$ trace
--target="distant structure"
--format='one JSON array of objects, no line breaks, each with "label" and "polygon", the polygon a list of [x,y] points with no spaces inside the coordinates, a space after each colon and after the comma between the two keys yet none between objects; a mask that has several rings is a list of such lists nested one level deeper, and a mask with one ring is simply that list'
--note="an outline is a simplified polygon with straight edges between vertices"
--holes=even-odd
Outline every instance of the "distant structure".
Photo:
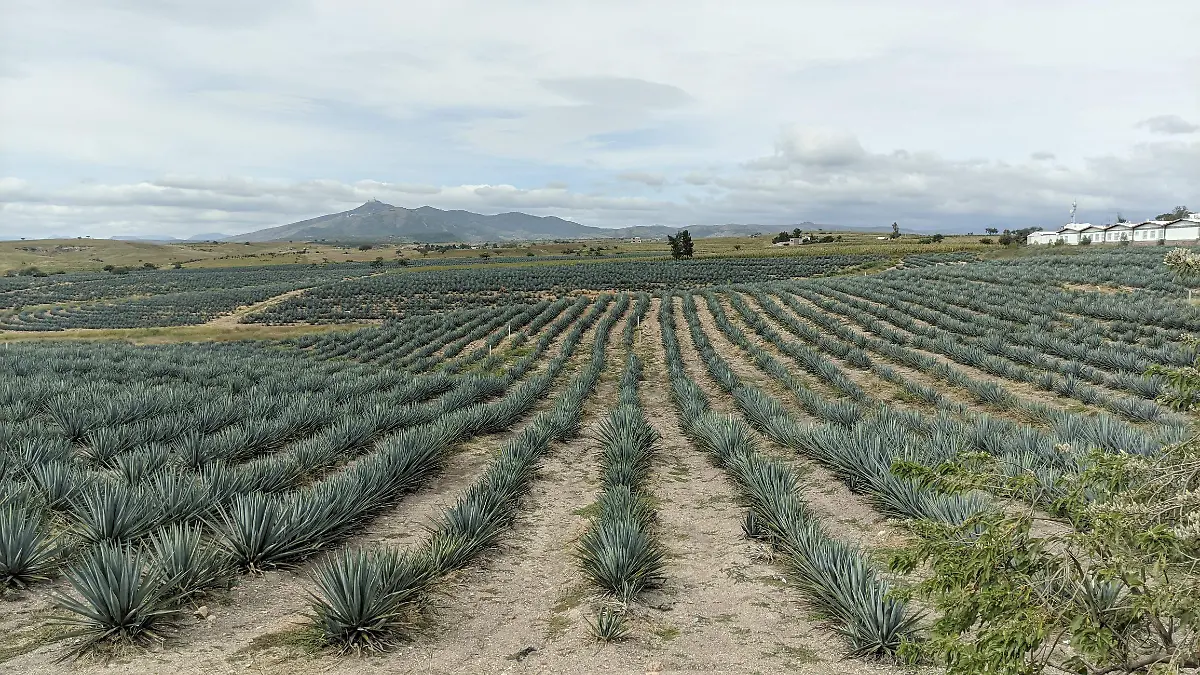
[{"label": "distant structure", "polygon": [[1034,232],[1027,236],[1027,243],[1038,245],[1078,245],[1085,240],[1093,244],[1118,244],[1124,241],[1134,245],[1155,245],[1160,243],[1200,243],[1200,213],[1192,212],[1181,218],[1169,220],[1150,220],[1137,223],[1125,222],[1103,225],[1076,222],[1077,203],[1073,201],[1071,208],[1071,222],[1056,230]]}]

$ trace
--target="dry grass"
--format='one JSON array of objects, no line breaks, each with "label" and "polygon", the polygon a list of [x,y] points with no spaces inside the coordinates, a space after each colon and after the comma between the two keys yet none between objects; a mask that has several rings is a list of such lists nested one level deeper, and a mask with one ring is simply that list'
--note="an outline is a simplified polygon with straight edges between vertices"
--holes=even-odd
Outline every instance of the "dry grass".
[{"label": "dry grass", "polygon": [[[665,240],[633,243],[623,240],[596,240],[556,244],[550,243],[509,244],[495,248],[460,249],[422,254],[411,245],[377,244],[361,251],[357,245],[293,242],[243,243],[184,243],[172,244],[80,238],[0,242],[0,272],[35,267],[45,272],[69,271],[99,271],[105,266],[140,267],[147,263],[165,268],[177,263],[187,268],[213,268],[289,264],[384,261],[408,260],[415,268],[423,261],[459,260],[466,267],[498,264],[481,258],[481,253],[493,258],[526,258],[513,264],[554,264],[559,261],[538,261],[547,256],[575,256],[584,262],[627,257],[669,257],[669,250]],[[879,254],[891,256],[964,250],[995,251],[1003,247],[980,245],[976,236],[952,236],[937,244],[919,244],[916,236],[905,236],[900,239],[880,241],[875,233],[831,232],[842,241],[791,247],[774,247],[769,240],[774,233],[766,230],[760,237],[726,237],[695,240],[695,257],[761,256],[813,256],[843,254]]]}]

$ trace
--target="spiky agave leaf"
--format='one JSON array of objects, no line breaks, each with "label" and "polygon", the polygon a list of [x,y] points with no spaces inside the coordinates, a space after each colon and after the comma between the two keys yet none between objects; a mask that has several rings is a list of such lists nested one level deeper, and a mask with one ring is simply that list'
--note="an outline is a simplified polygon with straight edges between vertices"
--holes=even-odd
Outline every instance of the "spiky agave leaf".
[{"label": "spiky agave leaf", "polygon": [[129,547],[105,542],[89,550],[66,575],[78,597],[55,595],[55,605],[71,613],[60,622],[76,628],[63,637],[83,637],[83,641],[70,654],[79,655],[103,642],[138,644],[161,639],[174,628],[177,611],[163,594],[160,579],[147,569],[143,556]]},{"label": "spiky agave leaf", "polygon": [[0,591],[7,587],[24,588],[32,583],[49,579],[50,574],[57,564],[60,550],[52,540],[43,514],[33,506],[13,500],[0,505]]}]

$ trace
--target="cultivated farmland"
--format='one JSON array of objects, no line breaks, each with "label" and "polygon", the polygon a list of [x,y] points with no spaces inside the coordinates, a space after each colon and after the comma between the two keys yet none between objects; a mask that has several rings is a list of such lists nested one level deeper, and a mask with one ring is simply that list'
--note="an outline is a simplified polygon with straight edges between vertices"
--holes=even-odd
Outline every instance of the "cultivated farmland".
[{"label": "cultivated farmland", "polygon": [[[0,669],[13,673],[562,672],[900,673],[910,666],[967,674],[1008,658],[1012,672],[1145,672],[1150,666],[1196,669],[1196,577],[1185,572],[1200,553],[1193,414],[1179,409],[1167,371],[1196,363],[1200,313],[1156,247],[990,257],[961,253],[656,260],[381,270],[364,264],[67,274],[2,280],[0,326],[11,339],[0,349]],[[84,338],[88,329],[196,326],[217,320],[237,326],[351,326],[275,339],[147,345]]]}]

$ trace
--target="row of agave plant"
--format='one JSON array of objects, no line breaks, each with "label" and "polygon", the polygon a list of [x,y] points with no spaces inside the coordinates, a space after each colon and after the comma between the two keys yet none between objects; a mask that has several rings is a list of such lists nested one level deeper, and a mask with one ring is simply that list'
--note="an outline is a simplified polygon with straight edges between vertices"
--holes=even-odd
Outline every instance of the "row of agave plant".
[{"label": "row of agave plant", "polygon": [[[269,461],[310,463],[295,483],[265,491],[245,476],[263,474],[250,463],[236,467],[217,462],[195,475],[166,467],[133,486],[119,475],[90,476],[89,487],[53,507],[35,480],[26,481],[0,499],[0,519],[25,525],[0,531],[0,568],[5,586],[24,585],[47,577],[62,560],[73,562],[67,575],[77,594],[58,601],[85,630],[80,648],[88,648],[93,638],[132,640],[155,635],[152,625],[164,626],[182,600],[215,585],[228,583],[231,571],[294,564],[338,542],[378,510],[395,501],[433,472],[450,446],[466,438],[507,428],[544,396],[589,327],[603,314],[611,300],[601,297],[567,335],[559,355],[494,403],[480,403],[448,393],[405,426],[369,444],[370,435],[330,433],[327,438],[308,439]],[[542,339],[535,350],[517,361],[508,374],[516,380],[537,364],[550,339]],[[185,594],[169,582],[180,568],[195,572]],[[320,475],[357,455],[363,455],[346,468],[323,479]],[[64,529],[66,534],[52,541],[51,529]]]},{"label": "row of agave plant", "polygon": [[[919,313],[913,309],[900,311],[880,306],[828,288],[815,287],[818,293],[802,290],[801,294],[823,308],[852,318],[893,343],[904,345],[910,344],[917,348],[945,355],[955,361],[1013,381],[1030,383],[1091,405],[1097,405],[1136,422],[1154,422],[1182,424],[1182,420],[1151,400],[1161,391],[1162,382],[1156,378],[1126,377],[1122,380],[1135,387],[1135,382],[1143,382],[1147,388],[1148,398],[1139,391],[1137,398],[1111,394],[1102,389],[1077,381],[1080,376],[1079,363],[1072,367],[1065,363],[1035,362],[1032,369],[1008,357],[997,354],[962,333],[955,333],[932,323],[937,317],[926,314],[920,323],[909,314]],[[1057,377],[1044,369],[1039,376],[1036,370],[1042,368],[1054,368],[1062,377]],[[1070,389],[1055,386],[1058,382],[1071,382]],[[962,323],[944,316],[942,322]]]},{"label": "row of agave plant", "polygon": [[[956,283],[973,282],[992,287],[1014,288],[1036,298],[1040,304],[1055,305],[1062,311],[1098,320],[1118,322],[1129,330],[1134,326],[1152,326],[1169,331],[1200,331],[1200,312],[1179,303],[1177,299],[1186,297],[1187,287],[1173,278],[1162,262],[1162,250],[1104,255],[1052,256],[1033,256],[1017,260],[992,261],[962,266],[944,266],[911,272],[889,272],[884,277],[889,280],[912,280],[916,286],[928,278]],[[1136,289],[1136,301],[1125,293],[1096,292],[1097,286],[1112,289]],[[1177,339],[1179,334],[1167,333],[1166,340]]]},{"label": "row of agave plant", "polygon": [[503,445],[482,474],[432,526],[429,538],[415,549],[363,548],[342,550],[319,564],[312,574],[317,588],[313,601],[314,623],[326,643],[342,651],[386,649],[414,625],[428,596],[442,578],[470,563],[503,535],[518,514],[522,498],[528,493],[540,462],[555,441],[569,440],[580,432],[583,403],[594,389],[604,369],[609,331],[620,315],[628,309],[630,296],[622,294],[610,313],[598,323],[591,359],[555,400],[552,408],[534,417],[517,435]]},{"label": "row of agave plant", "polygon": [[[1051,354],[1064,350],[1060,355],[1082,357],[1078,348],[1096,348],[1112,343],[1128,349],[1132,354],[1158,362],[1178,363],[1185,353],[1196,351],[1178,342],[1184,332],[1176,328],[1166,328],[1149,322],[1102,318],[1076,312],[1081,309],[1086,310],[1088,294],[1080,291],[1067,290],[1054,284],[1054,279],[1029,280],[1038,286],[1006,283],[1003,279],[987,281],[945,277],[930,273],[919,280],[920,286],[953,301],[954,305],[976,313],[1031,327],[1029,338],[1036,339],[1042,329],[1054,337]],[[1124,301],[1128,305],[1130,296],[1108,302]]]},{"label": "row of agave plant", "polygon": [[[751,295],[762,308],[792,334],[837,355],[853,367],[867,369],[885,380],[900,383],[915,397],[942,407],[954,407],[953,403],[930,387],[907,383],[895,371],[879,364],[873,354],[930,376],[955,388],[964,390],[972,401],[1003,413],[1016,413],[1029,421],[1049,427],[1066,442],[1074,444],[1086,443],[1115,452],[1123,451],[1145,453],[1154,452],[1165,444],[1177,442],[1187,435],[1186,427],[1176,425],[1138,426],[1105,414],[1083,415],[1018,396],[996,381],[973,378],[955,366],[916,349],[873,336],[870,331],[857,331],[812,304],[806,304],[784,289],[768,287],[777,294],[769,297],[759,289],[740,287]],[[772,300],[777,297],[786,307],[786,311]],[[882,332],[879,326],[866,324]]]},{"label": "row of agave plant", "polygon": [[[675,334],[673,297],[665,296],[659,318],[672,394],[683,430],[731,477],[749,508],[744,526],[747,535],[765,541],[784,558],[800,589],[849,641],[851,654],[880,657],[895,657],[905,641],[912,639],[919,617],[903,601],[891,596],[891,587],[871,563],[867,554],[854,546],[829,535],[801,497],[797,475],[783,463],[765,456],[750,430],[741,420],[713,412],[705,392],[685,373],[681,349]],[[701,356],[710,371],[729,367],[723,360],[713,366],[710,357],[718,354],[701,349]],[[688,297],[684,296],[685,313],[690,316]],[[702,334],[697,323],[693,324],[693,335]]]},{"label": "row of agave plant", "polygon": [[1001,333],[1008,344],[1026,346],[1048,354],[1079,362],[1110,373],[1124,372],[1141,375],[1154,364],[1173,366],[1187,365],[1194,360],[1197,349],[1182,342],[1165,342],[1155,345],[1141,343],[1168,339],[1165,332],[1153,326],[1142,326],[1132,340],[1122,339],[1124,331],[1102,320],[1074,316],[1042,303],[1036,296],[1008,289],[981,296],[980,291],[984,289],[934,280],[923,281],[920,294],[903,285],[884,284],[877,280],[846,280],[829,286],[857,296],[860,289],[895,309],[913,308],[918,312],[934,311],[961,322],[942,326],[977,338],[992,333]]},{"label": "row of agave plant", "polygon": [[385,274],[320,285],[299,296],[292,297],[249,316],[248,320],[267,323],[318,323],[381,319],[433,311],[450,311],[466,307],[526,304],[543,299],[546,295],[565,296],[584,290],[604,291],[608,290],[635,291],[714,283],[794,278],[834,273],[880,259],[875,255],[833,255],[829,256],[782,256],[697,259],[685,262],[657,260],[602,261],[581,265],[478,266],[464,269],[423,269],[404,274]]},{"label": "row of agave plant", "polygon": [[655,510],[644,486],[654,459],[659,436],[647,420],[639,398],[638,388],[644,372],[641,360],[632,350],[635,326],[648,310],[650,297],[643,295],[626,325],[624,345],[628,354],[619,387],[618,403],[598,425],[597,436],[600,446],[599,459],[601,486],[592,523],[577,544],[577,553],[584,575],[606,594],[618,602],[617,610],[602,607],[593,626],[594,633],[602,640],[620,639],[628,632],[622,611],[645,590],[662,583],[666,552],[654,533]]},{"label": "row of agave plant", "polygon": [[[835,415],[829,425],[819,429],[838,435],[846,430],[863,443],[839,447],[831,452],[807,442],[812,427],[799,421],[781,401],[761,388],[743,383],[724,356],[715,349],[701,325],[693,296],[685,295],[683,299],[684,317],[689,327],[693,344],[713,381],[731,396],[735,404],[752,426],[780,445],[800,451],[830,467],[854,490],[866,494],[885,514],[906,518],[930,518],[958,523],[986,508],[988,500],[980,493],[951,494],[935,491],[916,481],[895,475],[892,471],[894,461],[910,461],[926,466],[936,466],[954,454],[961,445],[948,439],[937,442],[892,444],[871,441],[871,437],[899,440],[897,434],[880,434],[880,429],[917,431],[927,424],[920,414],[906,414],[878,405],[868,413],[860,407],[858,418],[853,421]],[[710,307],[718,323],[734,336],[734,343],[751,344],[727,318],[719,304],[710,296]],[[765,352],[756,350],[761,364],[772,358]],[[791,382],[793,392],[802,391],[797,382]]]},{"label": "row of agave plant", "polygon": [[[1080,475],[1085,469],[1088,449],[1096,447],[1115,452],[1131,448],[1154,452],[1123,432],[1130,427],[1110,418],[1091,418],[1063,411],[1054,416],[1049,430],[989,415],[940,396],[922,398],[937,405],[938,415],[927,415],[917,410],[895,410],[872,398],[862,401],[824,399],[805,385],[787,367],[730,321],[712,292],[705,298],[718,326],[731,341],[748,354],[757,366],[793,394],[803,409],[827,424],[804,428],[779,401],[757,388],[743,386],[714,353],[706,362],[717,379],[751,421],[775,441],[827,464],[855,489],[868,492],[873,480],[852,475],[855,469],[878,473],[897,460],[935,467],[968,451],[994,456],[1010,475],[1034,479],[1019,496],[1052,511],[1063,494],[1062,480]],[[976,497],[938,497],[905,512],[888,503],[886,493],[873,496],[883,511],[902,517],[928,516],[955,523],[977,511],[982,502]],[[733,291],[726,296],[742,317],[767,343],[790,356],[789,342]],[[887,365],[871,364],[871,372],[910,391],[916,386]],[[858,446],[875,453],[874,465],[865,463],[844,448]],[[902,494],[912,489],[886,474],[881,478]],[[709,357],[707,338],[700,334],[697,342]],[[842,445],[842,449],[829,450],[831,442]],[[760,306],[770,306],[768,299],[760,297]],[[952,518],[930,514],[955,514]]]}]

